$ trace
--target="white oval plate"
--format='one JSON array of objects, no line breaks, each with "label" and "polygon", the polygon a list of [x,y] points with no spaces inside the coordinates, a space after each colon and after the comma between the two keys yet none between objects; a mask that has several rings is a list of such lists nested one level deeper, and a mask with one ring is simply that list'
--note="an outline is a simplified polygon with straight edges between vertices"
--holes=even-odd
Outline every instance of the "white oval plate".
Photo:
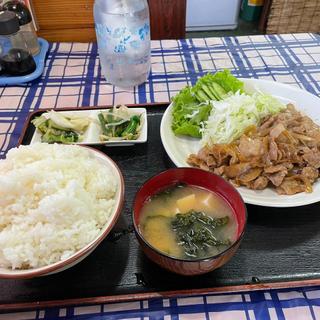
[{"label": "white oval plate", "polygon": [[[280,83],[266,80],[248,79],[241,79],[245,84],[245,88],[248,92],[252,92],[257,88],[264,92],[271,94],[284,103],[293,103],[297,109],[310,117],[316,123],[320,125],[320,98],[308,92],[295,87]],[[320,180],[314,184],[312,193],[301,193],[294,195],[278,195],[274,189],[270,188],[263,190],[253,190],[243,187],[239,187],[238,190],[246,203],[264,206],[275,207],[293,207],[305,205],[320,201]],[[177,167],[188,167],[186,160],[191,153],[197,153],[201,147],[199,139],[197,139],[181,136],[175,136],[171,128],[172,116],[172,103],[166,110],[163,116],[160,129],[161,139],[164,147],[169,157]]]}]

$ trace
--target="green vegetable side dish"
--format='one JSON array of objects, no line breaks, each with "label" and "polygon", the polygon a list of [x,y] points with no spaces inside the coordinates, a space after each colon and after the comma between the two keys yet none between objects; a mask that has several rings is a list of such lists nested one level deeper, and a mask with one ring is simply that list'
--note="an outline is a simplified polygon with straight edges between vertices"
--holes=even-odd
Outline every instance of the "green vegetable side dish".
[{"label": "green vegetable side dish", "polygon": [[81,117],[75,117],[65,116],[62,114],[54,111],[50,111],[41,115],[40,117],[36,117],[32,122],[35,126],[41,133],[41,141],[47,143],[57,143],[70,144],[82,141],[83,134],[88,127],[90,122],[89,118]]},{"label": "green vegetable side dish", "polygon": [[192,210],[187,213],[176,215],[171,222],[171,225],[176,234],[177,239],[180,245],[183,246],[184,250],[186,256],[196,258],[207,256],[207,251],[209,247],[228,246],[231,244],[230,240],[222,240],[217,238],[215,234],[215,230],[224,226],[229,222],[229,217],[227,216],[220,218],[211,217],[202,212]]},{"label": "green vegetable side dish", "polygon": [[186,87],[179,92],[173,99],[173,110],[172,114],[173,118],[172,123],[172,129],[176,135],[187,135],[198,138],[201,138],[201,128],[203,128],[205,122],[208,118],[212,108],[210,101],[215,100],[223,100],[230,92],[234,93],[238,91],[243,92],[243,83],[232,75],[227,69],[213,74],[208,74],[199,79],[193,87]]},{"label": "green vegetable side dish", "polygon": [[98,118],[102,134],[100,136],[100,141],[125,140],[134,140],[138,138],[140,133],[141,127],[141,115],[134,114],[132,115],[129,110],[126,106],[119,106],[108,110],[107,112],[101,112],[98,114]]}]

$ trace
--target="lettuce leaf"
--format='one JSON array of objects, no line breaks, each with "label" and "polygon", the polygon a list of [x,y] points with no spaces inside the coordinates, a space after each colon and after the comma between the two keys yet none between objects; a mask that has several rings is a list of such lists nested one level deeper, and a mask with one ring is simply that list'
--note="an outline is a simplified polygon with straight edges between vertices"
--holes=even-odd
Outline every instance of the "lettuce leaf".
[{"label": "lettuce leaf", "polygon": [[198,138],[201,138],[201,134],[199,130],[201,128],[197,125],[195,125],[188,122],[184,122],[181,126],[177,127],[174,131],[175,134],[178,135],[186,135]]},{"label": "lettuce leaf", "polygon": [[238,91],[243,92],[244,83],[232,75],[230,71],[226,69],[213,74],[210,74],[210,78],[212,82],[214,82],[218,84],[227,92],[231,92],[235,93]]},{"label": "lettuce leaf", "polygon": [[173,118],[172,123],[172,129],[176,135],[188,135],[194,137],[201,137],[200,128],[203,121],[207,120],[212,106],[208,103],[198,103],[197,99],[192,95],[190,87],[186,87],[180,91],[180,93],[173,98],[173,109],[172,114]]},{"label": "lettuce leaf", "polygon": [[173,118],[172,125],[172,129],[176,135],[188,135],[194,137],[201,137],[202,135],[201,129],[208,118],[212,107],[211,101],[217,101],[222,100],[232,93],[238,92],[242,93],[244,84],[232,75],[229,70],[225,70],[212,74],[209,73],[198,79],[197,83],[192,87],[186,87],[179,92],[173,99],[173,110],[172,114]]}]

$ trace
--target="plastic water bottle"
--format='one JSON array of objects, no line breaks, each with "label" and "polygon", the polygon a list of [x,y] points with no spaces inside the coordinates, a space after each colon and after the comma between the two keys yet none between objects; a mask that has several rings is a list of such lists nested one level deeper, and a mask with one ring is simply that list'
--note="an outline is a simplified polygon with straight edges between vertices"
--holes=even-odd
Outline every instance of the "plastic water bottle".
[{"label": "plastic water bottle", "polygon": [[147,0],[95,0],[94,7],[94,13],[95,25],[101,68],[107,82],[117,86],[126,88],[141,84],[147,80],[150,70],[150,27],[149,10]]}]

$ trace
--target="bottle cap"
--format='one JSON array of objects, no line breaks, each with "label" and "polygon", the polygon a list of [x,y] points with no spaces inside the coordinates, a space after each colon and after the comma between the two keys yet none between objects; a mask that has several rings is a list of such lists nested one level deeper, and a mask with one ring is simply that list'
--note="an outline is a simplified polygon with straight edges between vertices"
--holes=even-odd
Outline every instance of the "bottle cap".
[{"label": "bottle cap", "polygon": [[14,12],[6,11],[0,11],[0,35],[8,35],[13,34],[19,31],[20,27],[19,28],[19,23],[18,18],[17,18],[15,13]]},{"label": "bottle cap", "polygon": [[30,11],[27,6],[20,2],[16,1],[7,1],[3,6],[3,10],[8,10],[14,12],[17,16],[19,20],[19,24],[22,25],[24,25],[29,23],[32,21],[32,17]]}]

